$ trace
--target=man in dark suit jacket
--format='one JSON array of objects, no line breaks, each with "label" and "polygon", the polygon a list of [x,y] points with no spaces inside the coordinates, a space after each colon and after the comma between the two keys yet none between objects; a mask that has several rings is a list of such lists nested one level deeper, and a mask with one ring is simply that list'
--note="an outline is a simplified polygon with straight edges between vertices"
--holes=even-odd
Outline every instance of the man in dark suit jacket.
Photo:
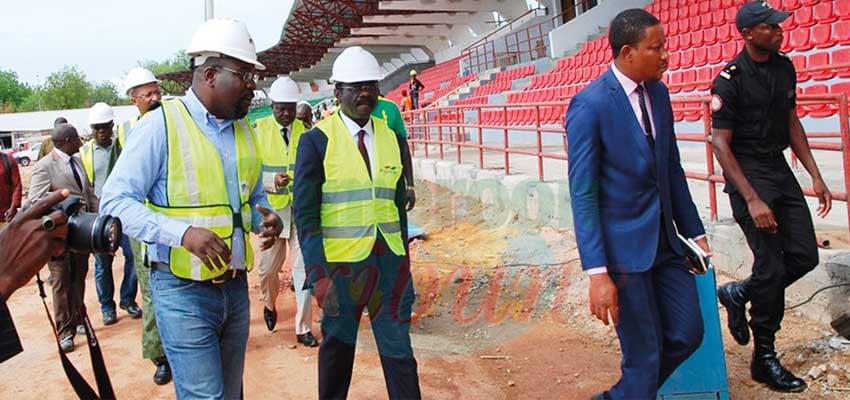
[{"label": "man in dark suit jacket", "polygon": [[659,388],[675,369],[697,349],[704,335],[695,281],[683,255],[683,249],[676,235],[677,229],[683,236],[693,238],[708,252],[702,223],[691,199],[673,131],[673,115],[668,91],[660,80],[667,66],[664,31],[658,19],[642,9],[623,10],[612,22],[609,37],[615,60],[608,71],[581,91],[570,103],[566,122],[569,144],[569,177],[576,236],[583,267],[590,276],[589,304],[591,312],[607,325],[609,313],[615,324],[623,354],[620,381],[609,390],[594,397],[601,399],[654,399]]}]

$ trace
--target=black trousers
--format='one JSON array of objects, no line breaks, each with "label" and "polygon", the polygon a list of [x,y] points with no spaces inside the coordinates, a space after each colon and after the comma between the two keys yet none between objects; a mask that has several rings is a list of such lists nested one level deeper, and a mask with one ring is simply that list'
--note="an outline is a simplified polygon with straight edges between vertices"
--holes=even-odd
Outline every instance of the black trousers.
[{"label": "black trousers", "polygon": [[811,215],[799,184],[783,156],[760,158],[737,157],[745,175],[760,197],[771,209],[778,223],[778,231],[772,234],[757,228],[749,213],[746,201],[736,190],[728,190],[734,218],[742,229],[754,257],[751,277],[745,282],[751,303],[750,316],[750,325],[756,338],[772,343],[783,319],[785,303],[785,289],[813,269],[819,263],[817,245]]},{"label": "black trousers", "polygon": [[319,399],[343,399],[347,398],[352,375],[358,331],[364,308],[368,309],[371,325],[376,342],[390,399],[421,399],[416,361],[414,357],[409,334],[411,313],[415,296],[408,258],[395,256],[379,234],[373,250],[365,261],[352,264],[331,264],[330,271],[333,287],[323,303],[322,333],[323,338],[319,352]]}]

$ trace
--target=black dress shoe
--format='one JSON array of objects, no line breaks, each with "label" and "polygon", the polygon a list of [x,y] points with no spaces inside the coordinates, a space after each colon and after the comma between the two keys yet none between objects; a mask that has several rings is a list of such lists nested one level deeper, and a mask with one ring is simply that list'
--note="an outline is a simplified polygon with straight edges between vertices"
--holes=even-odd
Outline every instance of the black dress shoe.
[{"label": "black dress shoe", "polygon": [[607,391],[605,392],[597,393],[591,397],[591,400],[610,400],[612,399],[608,393]]},{"label": "black dress shoe", "polygon": [[119,307],[124,310],[130,315],[132,319],[137,319],[142,318],[143,314],[142,309],[136,303],[132,303],[128,305],[121,304]]},{"label": "black dress shoe", "polygon": [[737,343],[741,345],[747,345],[750,340],[750,333],[746,315],[746,297],[744,288],[742,284],[738,282],[732,282],[721,286],[717,291],[718,299],[727,311],[727,325],[730,332]]},{"label": "black dress shoe", "polygon": [[118,321],[116,312],[114,311],[104,311],[103,314],[103,324],[106,325],[110,325],[114,324]]},{"label": "black dress shoe", "polygon": [[267,327],[269,331],[273,331],[276,325],[277,317],[276,311],[269,310],[269,309],[264,307],[263,314],[264,319]]},{"label": "black dress shoe", "polygon": [[804,391],[807,387],[806,382],[795,376],[781,365],[775,353],[771,353],[754,355],[753,361],[751,367],[751,377],[757,382],[765,384],[772,390],[780,392],[791,392],[796,393]]},{"label": "black dress shoe", "polygon": [[311,332],[306,333],[301,335],[296,335],[297,341],[307,347],[317,347],[319,344],[318,340],[313,336]]},{"label": "black dress shoe", "polygon": [[172,375],[169,363],[165,357],[154,359],[154,363],[157,367],[155,373],[153,377],[153,381],[158,385],[164,385],[168,383],[172,380]]}]

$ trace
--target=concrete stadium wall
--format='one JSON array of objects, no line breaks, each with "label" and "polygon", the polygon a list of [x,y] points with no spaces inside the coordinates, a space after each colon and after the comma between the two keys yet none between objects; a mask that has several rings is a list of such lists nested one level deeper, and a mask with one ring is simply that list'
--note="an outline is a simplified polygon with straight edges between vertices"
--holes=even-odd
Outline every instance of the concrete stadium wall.
[{"label": "concrete stadium wall", "polygon": [[[452,161],[414,158],[414,170],[417,179],[438,184],[456,193],[477,199],[488,206],[485,213],[490,225],[496,227],[509,225],[518,216],[542,226],[547,226],[559,229],[574,230],[568,181],[541,182],[534,176],[518,174],[507,176],[501,170],[483,170],[471,165],[458,164]],[[715,268],[724,276],[734,279],[744,279],[750,274],[753,258],[742,232],[733,220],[706,223],[706,229],[712,249]],[[796,304],[806,299],[818,289],[831,284],[850,282],[850,251],[820,250],[820,266],[786,290],[786,301],[788,305]],[[826,324],[844,313],[850,313],[850,287],[843,287],[819,296],[812,302],[795,310]],[[427,188],[420,185],[417,189],[417,197],[427,196]]]}]

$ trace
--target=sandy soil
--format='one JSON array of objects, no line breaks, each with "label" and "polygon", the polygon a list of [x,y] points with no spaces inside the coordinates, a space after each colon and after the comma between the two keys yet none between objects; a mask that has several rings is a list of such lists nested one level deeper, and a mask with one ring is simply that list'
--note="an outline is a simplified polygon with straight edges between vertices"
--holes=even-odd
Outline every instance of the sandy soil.
[{"label": "sandy soil", "polygon": [[[418,360],[422,392],[429,399],[585,399],[611,385],[618,378],[619,348],[614,331],[587,316],[585,299],[588,282],[579,269],[574,242],[570,232],[536,227],[512,215],[495,215],[477,203],[435,187],[419,189],[423,194],[411,218],[428,228],[427,240],[414,242],[411,248],[417,291],[416,317],[411,332]],[[778,345],[787,366],[800,375],[824,365],[818,379],[809,379],[810,389],[803,394],[780,396],[749,380],[750,348],[738,347],[724,331],[730,391],[732,399],[817,399],[850,398],[850,345],[834,340],[828,327],[793,312],[785,317]],[[265,330],[255,273],[250,276],[252,316],[245,377],[246,398],[315,398],[317,394],[317,350],[297,346],[293,332],[294,301],[285,279],[278,304],[280,318],[275,332]],[[34,282],[8,300],[26,351],[3,364],[0,397],[19,399],[62,399],[74,397],[62,370]],[[173,385],[159,386],[152,384],[153,364],[141,358],[140,323],[120,311],[117,325],[102,326],[91,272],[85,298],[102,347],[116,392],[122,398],[173,398]],[[363,323],[350,399],[386,398],[382,372],[368,324]],[[78,337],[78,349],[69,356],[93,383],[86,349]],[[120,268],[115,268],[116,282],[121,276]],[[120,255],[114,265],[123,264]]]}]

